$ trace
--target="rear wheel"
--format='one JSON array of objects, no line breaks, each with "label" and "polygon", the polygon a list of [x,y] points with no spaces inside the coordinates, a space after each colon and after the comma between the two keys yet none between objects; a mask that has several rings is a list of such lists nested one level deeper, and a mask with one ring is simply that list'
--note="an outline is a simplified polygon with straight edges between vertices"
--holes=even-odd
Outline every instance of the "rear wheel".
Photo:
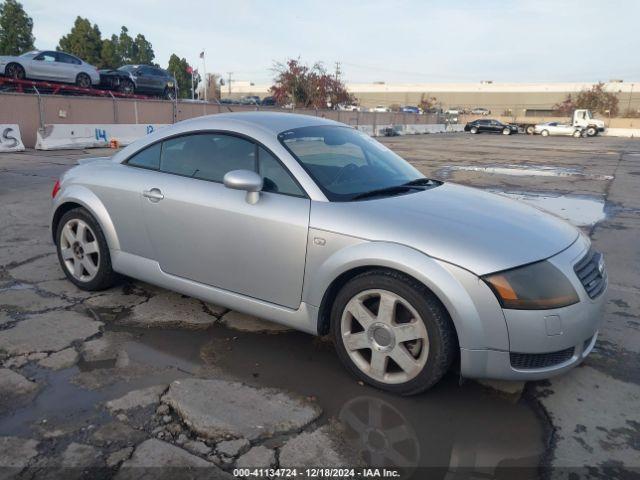
[{"label": "rear wheel", "polygon": [[573,133],[573,137],[576,138],[580,138],[582,136],[582,132],[579,130],[575,130]]},{"label": "rear wheel", "polygon": [[528,125],[525,129],[526,133],[530,135],[533,135],[535,132],[535,127],[532,125]]},{"label": "rear wheel", "polygon": [[545,137],[549,136],[549,134],[548,130],[542,130],[541,133],[541,135]]},{"label": "rear wheel", "polygon": [[25,72],[24,68],[20,65],[16,63],[11,63],[5,67],[5,76],[11,78],[20,80],[25,79]]},{"label": "rear wheel", "polygon": [[379,270],[362,274],[349,281],[337,295],[331,313],[332,330],[339,358],[350,372],[367,383],[384,390],[405,395],[417,394],[429,388],[441,379],[452,363],[456,350],[455,333],[447,312],[437,299],[424,285],[398,272]]},{"label": "rear wheel", "polygon": [[81,73],[77,75],[76,81],[76,85],[81,88],[90,88],[91,86],[91,79],[88,75],[84,73]]},{"label": "rear wheel", "polygon": [[69,280],[81,289],[91,291],[102,290],[110,287],[118,280],[118,275],[112,269],[109,250],[105,237],[99,225],[90,213],[85,208],[76,208],[65,213],[60,220],[57,228],[56,239],[58,259],[65,274]]},{"label": "rear wheel", "polygon": [[505,135],[510,135],[512,132],[510,128],[506,127],[502,130],[502,134]]}]

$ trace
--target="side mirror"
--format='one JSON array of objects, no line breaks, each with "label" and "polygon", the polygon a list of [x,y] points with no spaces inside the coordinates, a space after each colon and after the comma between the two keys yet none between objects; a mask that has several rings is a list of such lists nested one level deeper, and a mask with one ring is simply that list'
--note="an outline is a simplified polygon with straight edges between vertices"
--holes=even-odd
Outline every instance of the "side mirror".
[{"label": "side mirror", "polygon": [[259,193],[263,187],[263,179],[260,175],[253,171],[247,170],[234,170],[225,174],[223,181],[225,187],[237,190],[243,190],[247,192],[246,197],[247,203],[254,204],[259,200]]}]

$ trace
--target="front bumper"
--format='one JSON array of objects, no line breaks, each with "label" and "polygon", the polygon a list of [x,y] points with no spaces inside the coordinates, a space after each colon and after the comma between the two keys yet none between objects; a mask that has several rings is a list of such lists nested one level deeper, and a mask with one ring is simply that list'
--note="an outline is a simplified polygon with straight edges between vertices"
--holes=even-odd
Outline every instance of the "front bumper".
[{"label": "front bumper", "polygon": [[589,241],[581,235],[578,240],[567,249],[549,260],[570,279],[580,299],[578,303],[566,307],[550,310],[503,310],[509,341],[509,351],[491,349],[461,348],[461,376],[472,378],[487,378],[509,380],[533,380],[546,378],[563,373],[581,363],[591,351],[596,342],[598,329],[602,321],[602,310],[605,302],[606,288],[594,299],[590,298],[572,268],[589,251]]}]

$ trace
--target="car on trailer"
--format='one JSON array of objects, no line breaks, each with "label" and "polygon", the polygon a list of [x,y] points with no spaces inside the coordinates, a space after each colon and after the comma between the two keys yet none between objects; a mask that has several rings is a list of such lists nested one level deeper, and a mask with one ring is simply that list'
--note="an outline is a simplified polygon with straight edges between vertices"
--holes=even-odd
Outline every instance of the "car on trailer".
[{"label": "car on trailer", "polygon": [[534,128],[534,133],[543,136],[572,136],[578,138],[585,135],[585,130],[583,127],[560,123],[558,122],[545,122],[547,123],[537,124]]},{"label": "car on trailer", "polygon": [[100,75],[97,68],[75,56],[61,51],[41,50],[34,50],[18,56],[0,56],[0,75],[18,80],[39,80],[74,84],[82,88],[89,88],[100,84]]},{"label": "car on trailer", "polygon": [[104,69],[99,71],[101,87],[110,90],[116,90],[122,93],[131,94],[139,94],[156,96],[171,100],[175,100],[177,93],[177,85],[175,77],[165,70],[155,66],[147,65],[125,65],[115,69]]}]

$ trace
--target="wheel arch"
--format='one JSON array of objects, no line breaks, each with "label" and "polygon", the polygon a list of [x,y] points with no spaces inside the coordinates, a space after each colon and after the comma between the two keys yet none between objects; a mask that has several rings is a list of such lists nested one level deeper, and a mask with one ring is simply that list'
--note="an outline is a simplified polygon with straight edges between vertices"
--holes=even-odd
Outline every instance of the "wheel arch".
[{"label": "wheel arch", "polygon": [[56,197],[52,211],[50,224],[52,237],[55,245],[57,243],[56,234],[58,224],[63,215],[72,209],[81,207],[86,209],[94,218],[102,230],[110,250],[119,250],[120,246],[116,231],[112,220],[108,212],[98,197],[91,191],[87,188],[80,185],[73,185],[61,190]]},{"label": "wheel arch", "polygon": [[[469,282],[472,286],[479,281],[473,274],[455,266],[445,267],[443,263],[409,247],[383,242],[364,242],[338,251],[328,259],[319,267],[310,288],[318,293],[308,300],[313,305],[318,305],[317,326],[320,335],[329,333],[331,307],[337,293],[344,284],[356,276],[367,271],[380,269],[396,271],[411,278],[420,283],[432,293],[444,307],[452,321],[459,345],[466,348],[500,348],[508,349],[508,338],[504,317],[500,311],[497,325],[487,326],[483,324],[478,307],[467,290]],[[465,285],[453,272],[463,272]],[[502,333],[496,336],[495,331]],[[486,286],[488,294],[492,295]]]}]

